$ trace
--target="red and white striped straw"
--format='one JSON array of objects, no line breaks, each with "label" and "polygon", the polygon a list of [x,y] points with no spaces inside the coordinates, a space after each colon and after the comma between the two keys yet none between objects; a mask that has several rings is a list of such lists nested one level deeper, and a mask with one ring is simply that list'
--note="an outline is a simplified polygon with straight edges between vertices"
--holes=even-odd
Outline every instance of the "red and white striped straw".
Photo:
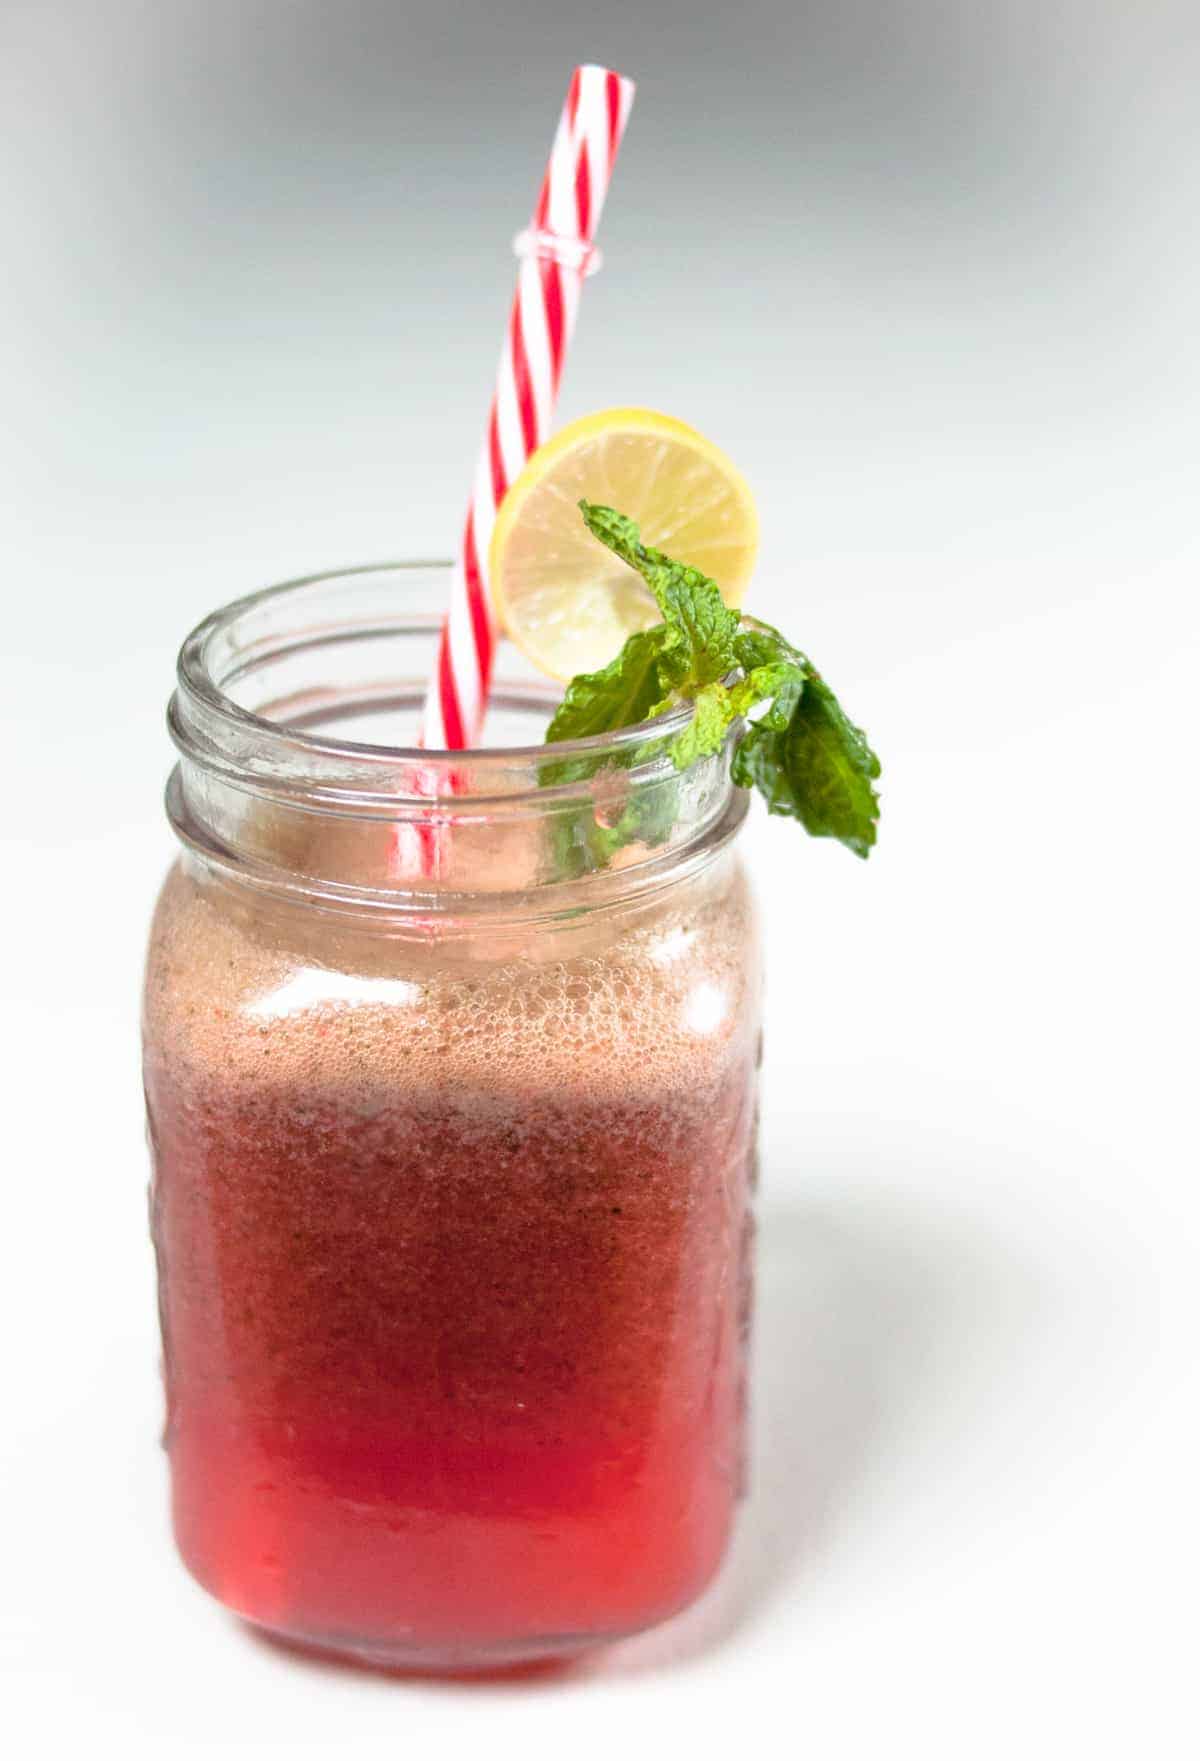
[{"label": "red and white striped straw", "polygon": [[478,739],[486,709],[496,642],[487,578],[488,550],[498,507],[526,461],[550,432],[565,356],[573,331],[583,280],[594,257],[593,242],[635,90],[633,82],[601,66],[583,65],[574,71],[529,229],[518,240],[521,264],[483,443],[481,447],[436,664],[425,704],[422,744],[431,749],[463,749]]}]

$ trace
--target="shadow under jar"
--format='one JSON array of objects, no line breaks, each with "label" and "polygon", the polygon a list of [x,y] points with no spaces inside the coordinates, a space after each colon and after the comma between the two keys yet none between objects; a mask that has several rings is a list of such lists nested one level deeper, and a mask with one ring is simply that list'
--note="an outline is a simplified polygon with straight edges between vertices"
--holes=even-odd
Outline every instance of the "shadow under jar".
[{"label": "shadow under jar", "polygon": [[378,743],[416,721],[435,638],[447,571],[418,565],[360,570],[272,588],[212,615],[184,644],[170,721],[181,758],[168,787],[168,812],[183,849],[164,886],[152,928],[144,1006],[144,1049],[175,1536],[197,1580],[236,1613],[292,1640],[390,1665],[478,1668],[566,1652],[647,1627],[693,1600],[720,1564],[742,1475],[759,980],[754,914],[733,845],[745,808],[722,754],[679,776],[644,728],[548,748],[539,743],[556,695],[503,649],[485,750],[440,755]]}]

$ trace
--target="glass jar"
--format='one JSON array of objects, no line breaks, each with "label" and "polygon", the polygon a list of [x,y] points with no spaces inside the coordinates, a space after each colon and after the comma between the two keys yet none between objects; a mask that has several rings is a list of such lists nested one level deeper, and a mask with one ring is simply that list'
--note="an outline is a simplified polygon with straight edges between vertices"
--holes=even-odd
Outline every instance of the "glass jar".
[{"label": "glass jar", "polygon": [[444,567],[387,567],[312,578],[249,597],[209,617],[184,644],[169,725],[182,757],[168,785],[168,812],[183,849],[163,888],[151,935],[144,1008],[145,1069],[175,1535],[187,1567],[228,1608],[291,1640],[396,1666],[471,1667],[548,1656],[635,1631],[674,1613],[697,1595],[720,1564],[741,1479],[760,979],[753,911],[733,844],[746,807],[720,755],[679,776],[645,727],[549,748],[540,743],[556,693],[502,648],[488,731],[505,745],[446,755],[379,743],[416,723],[439,620],[448,589]]}]

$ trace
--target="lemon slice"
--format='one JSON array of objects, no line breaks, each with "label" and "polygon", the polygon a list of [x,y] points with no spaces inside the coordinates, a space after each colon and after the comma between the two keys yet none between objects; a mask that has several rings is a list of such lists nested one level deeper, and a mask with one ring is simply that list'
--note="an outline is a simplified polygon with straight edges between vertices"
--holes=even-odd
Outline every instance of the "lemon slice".
[{"label": "lemon slice", "polygon": [[501,504],[489,551],[490,588],[499,622],[511,639],[541,671],[560,681],[604,666],[615,657],[630,634],[660,621],[658,609],[643,580],[588,533],[577,505],[582,498],[612,506],[638,522],[644,542],[714,578],[729,606],[740,605],[753,568],[758,544],[758,517],[748,484],[726,455],[708,439],[678,420],[648,409],[618,408],[587,415],[566,427],[533,454]]}]

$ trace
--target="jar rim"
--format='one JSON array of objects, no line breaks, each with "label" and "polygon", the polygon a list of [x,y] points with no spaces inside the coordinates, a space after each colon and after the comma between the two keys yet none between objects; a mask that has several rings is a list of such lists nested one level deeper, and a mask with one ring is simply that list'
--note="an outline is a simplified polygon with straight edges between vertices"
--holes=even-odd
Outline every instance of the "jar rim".
[{"label": "jar rim", "polygon": [[[178,690],[172,703],[171,734],[182,750],[188,746],[177,701],[180,696],[203,715],[209,739],[219,726],[270,741],[284,740],[293,754],[309,754],[314,761],[346,761],[404,769],[413,766],[440,767],[470,760],[477,764],[503,766],[547,759],[546,741],[469,747],[461,750],[335,738],[262,715],[238,703],[214,674],[213,648],[220,639],[231,636],[239,623],[309,588],[383,574],[417,577],[420,573],[450,576],[456,564],[447,559],[404,559],[317,571],[259,589],[216,608],[192,629],[180,647],[177,663]],[[685,702],[653,718],[610,731],[552,744],[555,764],[622,754],[647,742],[674,736],[688,725],[695,711],[691,702]],[[405,609],[386,619],[387,635],[435,638],[442,625],[441,613]],[[302,642],[329,642],[328,629],[290,644],[291,652]],[[552,684],[548,681],[547,708],[558,700]],[[394,779],[386,792],[394,798],[397,792]]]},{"label": "jar rim", "polygon": [[[741,823],[746,804],[730,775],[730,744],[678,771],[668,745],[695,713],[690,702],[636,725],[571,741],[486,745],[455,752],[328,735],[327,724],[373,727],[375,718],[419,713],[453,563],[404,562],[316,572],[244,596],[217,609],[194,628],[181,648],[167,725],[181,758],[167,787],[167,814],[182,843],[210,867],[280,895],[293,892],[338,908],[448,917],[474,899],[545,893],[551,910],[577,908],[580,886],[595,881],[597,899],[645,894],[708,860]],[[549,719],[560,697],[552,682],[513,676],[531,670],[513,646],[505,646],[490,698],[494,728],[502,716]],[[494,857],[502,842],[511,853],[510,874]]]}]

